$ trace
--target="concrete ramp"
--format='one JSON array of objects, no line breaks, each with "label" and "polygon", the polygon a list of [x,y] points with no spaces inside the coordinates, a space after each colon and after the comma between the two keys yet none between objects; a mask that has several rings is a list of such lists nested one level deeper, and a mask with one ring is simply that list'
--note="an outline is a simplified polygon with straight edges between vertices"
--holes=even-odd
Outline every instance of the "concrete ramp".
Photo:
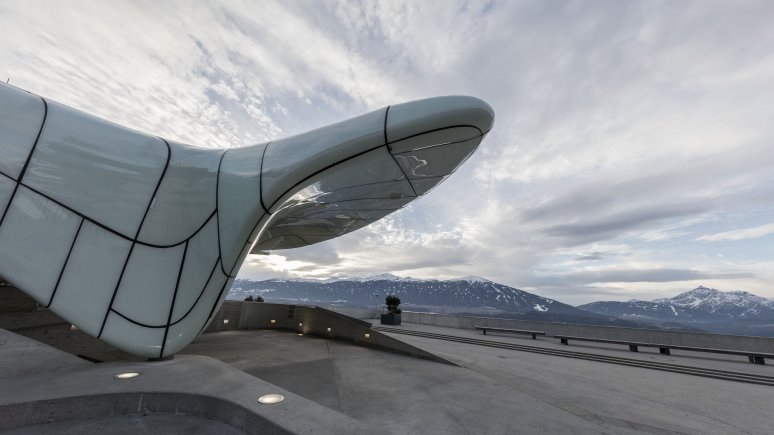
[{"label": "concrete ramp", "polygon": [[345,315],[322,307],[254,302],[226,301],[205,332],[213,332],[233,330],[245,330],[266,329],[289,330],[330,339],[343,341],[355,344],[456,366],[453,362],[400,340],[389,336],[373,329],[370,322]]}]

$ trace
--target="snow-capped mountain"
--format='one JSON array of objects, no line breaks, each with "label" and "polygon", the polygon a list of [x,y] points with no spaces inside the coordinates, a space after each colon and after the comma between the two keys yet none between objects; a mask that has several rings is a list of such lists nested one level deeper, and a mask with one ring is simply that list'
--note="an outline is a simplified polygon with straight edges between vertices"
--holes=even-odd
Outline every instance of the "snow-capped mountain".
[{"label": "snow-capped mountain", "polygon": [[597,313],[626,318],[649,318],[655,320],[662,320],[679,321],[684,320],[707,321],[716,321],[734,319],[755,319],[759,318],[774,319],[774,300],[769,299],[746,292],[740,291],[725,292],[701,286],[671,298],[664,298],[651,301],[643,301],[633,300],[626,302],[595,302],[577,307],[578,308]]},{"label": "snow-capped mountain", "polygon": [[260,281],[236,280],[227,298],[238,300],[244,299],[247,295],[261,296],[268,302],[326,305],[333,304],[368,307],[383,306],[385,297],[391,294],[400,297],[402,301],[401,307],[406,310],[439,312],[437,313],[538,318],[545,320],[576,321],[594,319],[600,323],[622,324],[619,320],[593,314],[560,302],[504,285],[476,276],[447,280],[426,280],[399,277],[391,274],[384,274],[379,276],[322,280],[276,279]]},{"label": "snow-capped mountain", "polygon": [[682,293],[672,298],[653,300],[659,303],[669,303],[675,306],[736,318],[743,317],[747,318],[760,316],[771,317],[774,313],[774,300],[755,295],[744,291],[733,291],[725,292],[701,286],[693,290]]},{"label": "snow-capped mountain", "polygon": [[742,333],[754,335],[770,335],[774,329],[774,300],[766,298],[742,291],[732,291],[726,292],[701,286],[671,298],[665,298],[648,301],[631,300],[626,302],[604,301],[582,305],[577,308],[596,313],[631,320],[649,322],[662,326],[666,322],[678,323],[714,332]]}]

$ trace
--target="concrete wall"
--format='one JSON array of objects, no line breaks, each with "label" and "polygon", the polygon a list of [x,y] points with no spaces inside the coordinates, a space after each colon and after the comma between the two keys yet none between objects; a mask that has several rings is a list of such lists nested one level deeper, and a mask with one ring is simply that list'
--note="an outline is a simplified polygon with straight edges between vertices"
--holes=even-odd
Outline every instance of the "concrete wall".
[{"label": "concrete wall", "polygon": [[36,301],[0,278],[0,316],[4,313],[26,312],[37,311],[37,305]]},{"label": "concrete wall", "polygon": [[327,306],[323,308],[355,318],[360,319],[371,321],[379,318],[379,314],[383,313],[381,309],[377,311],[376,309],[372,308],[340,307],[342,306]]},{"label": "concrete wall", "polygon": [[231,330],[268,329],[289,330],[322,337],[350,342],[359,345],[366,346],[449,364],[456,365],[444,359],[379,332],[372,330],[369,322],[351,317],[320,307],[255,302],[225,301],[217,314],[205,332],[214,332]]},{"label": "concrete wall", "polygon": [[49,345],[69,353],[103,361],[129,357],[126,353],[118,350],[99,339],[92,337],[80,330],[71,328],[71,324],[49,310],[40,308],[34,299],[6,283],[0,277],[0,329],[8,330]]},{"label": "concrete wall", "polygon": [[687,346],[746,351],[765,353],[774,353],[774,338],[699,333],[663,330],[587,325],[567,323],[532,321],[478,317],[468,317],[403,311],[401,319],[405,322],[439,326],[462,329],[472,329],[476,326],[484,326],[528,330],[542,331],[551,336],[560,335],[586,337],[615,340],[622,340],[679,346]]}]

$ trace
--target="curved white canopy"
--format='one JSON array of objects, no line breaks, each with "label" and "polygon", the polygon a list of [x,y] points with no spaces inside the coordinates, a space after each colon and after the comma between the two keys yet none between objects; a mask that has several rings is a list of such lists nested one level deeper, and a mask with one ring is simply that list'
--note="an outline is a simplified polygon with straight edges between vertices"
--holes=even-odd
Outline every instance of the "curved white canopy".
[{"label": "curved white canopy", "polygon": [[187,345],[206,326],[222,302],[248,252],[294,248],[321,242],[361,228],[408,204],[441,182],[469,157],[492,126],[494,111],[483,101],[470,97],[455,96],[434,98],[396,105],[293,137],[242,148],[201,149],[133,131],[4,84],[0,91],[0,275],[82,330],[130,353],[156,358],[173,354]]}]

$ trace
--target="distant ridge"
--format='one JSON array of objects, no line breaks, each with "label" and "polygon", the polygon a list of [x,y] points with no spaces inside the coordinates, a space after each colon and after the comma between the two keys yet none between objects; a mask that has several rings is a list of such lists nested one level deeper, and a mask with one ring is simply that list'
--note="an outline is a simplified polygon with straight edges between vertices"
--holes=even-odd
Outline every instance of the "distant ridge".
[{"label": "distant ridge", "polygon": [[595,302],[579,306],[580,309],[599,314],[662,326],[668,323],[676,323],[713,332],[752,335],[774,336],[774,299],[769,299],[742,291],[730,291],[726,292],[711,288],[701,286],[679,294],[671,298],[664,298],[647,301],[631,300],[626,302],[606,301]]},{"label": "distant ridge", "polygon": [[424,311],[448,314],[499,317],[601,324],[613,324],[623,326],[642,326],[634,322],[623,321],[610,316],[594,314],[557,301],[491,281],[478,275],[444,280],[426,280],[387,274],[373,276],[321,280],[299,279],[273,279],[258,281],[240,279],[235,281],[227,298],[239,300],[251,295],[260,295],[268,302],[371,307],[382,306],[386,295],[393,294],[401,298],[403,310]]}]

